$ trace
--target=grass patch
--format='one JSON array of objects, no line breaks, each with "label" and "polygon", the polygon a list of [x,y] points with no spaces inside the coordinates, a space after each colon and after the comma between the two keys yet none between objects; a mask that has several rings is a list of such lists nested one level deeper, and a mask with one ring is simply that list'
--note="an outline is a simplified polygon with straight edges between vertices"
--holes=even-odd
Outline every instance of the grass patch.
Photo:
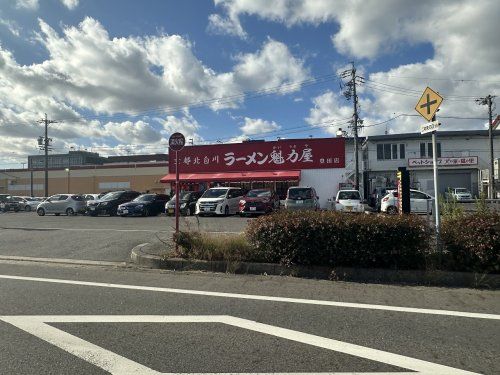
[{"label": "grass patch", "polygon": [[260,262],[264,259],[259,256],[255,250],[250,244],[244,234],[228,234],[206,233],[195,231],[180,231],[175,239],[179,247],[178,251],[172,255],[180,258],[206,260],[211,261],[223,261],[236,262],[240,261],[255,262]]}]

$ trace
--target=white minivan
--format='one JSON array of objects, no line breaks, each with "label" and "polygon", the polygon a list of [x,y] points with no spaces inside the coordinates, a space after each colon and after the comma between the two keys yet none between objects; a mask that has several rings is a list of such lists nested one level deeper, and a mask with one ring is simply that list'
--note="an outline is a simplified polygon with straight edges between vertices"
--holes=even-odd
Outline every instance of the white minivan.
[{"label": "white minivan", "polygon": [[196,203],[196,208],[195,215],[203,216],[204,215],[229,215],[238,213],[239,209],[239,202],[246,192],[244,189],[233,187],[215,187],[206,190]]}]

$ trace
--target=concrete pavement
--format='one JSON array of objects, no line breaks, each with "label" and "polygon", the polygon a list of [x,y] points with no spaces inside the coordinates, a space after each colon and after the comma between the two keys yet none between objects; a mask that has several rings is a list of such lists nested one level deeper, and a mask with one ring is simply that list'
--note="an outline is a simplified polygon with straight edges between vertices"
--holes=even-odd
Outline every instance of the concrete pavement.
[{"label": "concrete pavement", "polygon": [[[369,285],[275,277],[163,272],[132,269],[101,268],[0,262],[0,354],[0,373],[36,374],[49,373],[99,374],[108,372],[123,373],[118,366],[151,370],[142,373],[195,373],[354,372],[408,372],[427,368],[432,373],[458,374],[461,370],[492,374],[499,373],[500,298],[498,292],[473,290]],[[79,344],[91,351],[81,354],[77,349]]]}]

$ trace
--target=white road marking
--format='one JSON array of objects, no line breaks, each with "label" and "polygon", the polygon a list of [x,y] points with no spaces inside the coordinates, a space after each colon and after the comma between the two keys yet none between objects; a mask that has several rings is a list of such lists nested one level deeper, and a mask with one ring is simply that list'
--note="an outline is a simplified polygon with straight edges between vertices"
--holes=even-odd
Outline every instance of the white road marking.
[{"label": "white road marking", "polygon": [[[102,316],[94,315],[75,316],[0,316],[0,319],[21,329],[113,374],[133,374],[156,375],[161,373],[144,366],[103,348],[47,324],[48,323],[220,323],[261,333],[321,348],[354,356],[414,371],[418,374],[462,375],[470,375],[474,373],[401,355],[323,337],[261,323],[249,320],[225,315],[175,316],[142,315],[138,316],[124,315],[125,316],[107,315]],[[386,374],[395,374],[391,372]]]},{"label": "white road marking", "polygon": [[61,279],[44,278],[8,275],[0,275],[0,279],[5,279],[73,285],[110,288],[168,293],[216,297],[276,302],[325,306],[363,309],[425,314],[483,319],[500,320],[500,314],[479,313],[445,310],[418,308],[372,304],[341,302],[335,301],[294,298],[270,296],[246,294],[180,289],[159,287],[106,283]]}]

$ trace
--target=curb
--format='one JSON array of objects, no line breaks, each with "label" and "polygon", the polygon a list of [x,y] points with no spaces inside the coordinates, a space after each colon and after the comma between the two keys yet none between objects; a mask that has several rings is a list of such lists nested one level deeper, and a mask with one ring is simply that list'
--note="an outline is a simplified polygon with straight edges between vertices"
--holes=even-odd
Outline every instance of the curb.
[{"label": "curb", "polygon": [[78,259],[56,258],[25,257],[23,256],[6,256],[0,255],[0,261],[32,262],[47,263],[51,263],[71,265],[87,265],[91,266],[114,267],[127,267],[127,262],[107,261],[101,261]]},{"label": "curb", "polygon": [[202,271],[241,274],[289,276],[351,282],[393,284],[405,284],[450,287],[485,288],[492,289],[500,289],[500,275],[494,274],[485,274],[462,272],[441,271],[373,269],[338,267],[333,268],[317,266],[298,266],[286,267],[278,264],[268,263],[237,262],[194,260],[175,258],[165,259],[158,255],[149,254],[145,251],[150,243],[144,243],[133,248],[131,252],[131,261],[137,265],[152,268],[179,271]]}]

